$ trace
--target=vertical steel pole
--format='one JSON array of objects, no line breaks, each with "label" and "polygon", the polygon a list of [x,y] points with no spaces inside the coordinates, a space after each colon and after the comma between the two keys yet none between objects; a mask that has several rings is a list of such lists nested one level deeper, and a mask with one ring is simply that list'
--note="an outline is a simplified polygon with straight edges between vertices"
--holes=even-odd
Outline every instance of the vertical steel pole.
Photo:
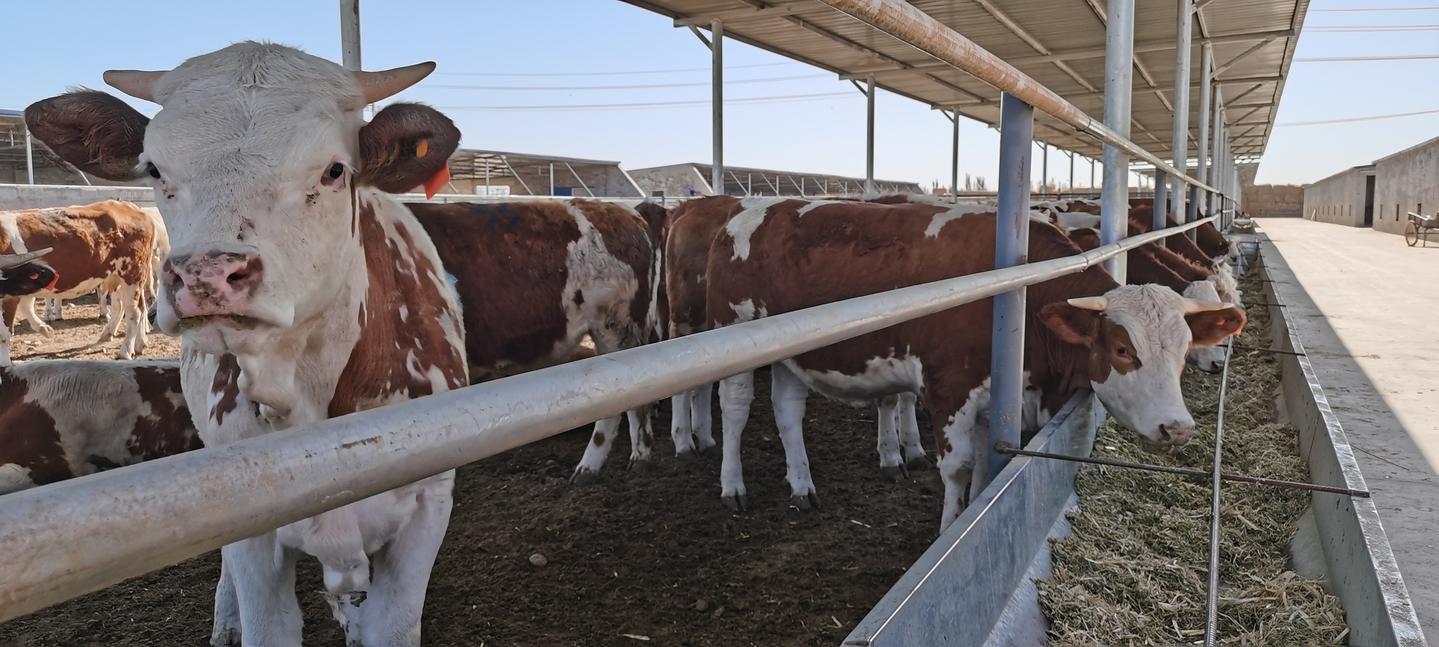
[{"label": "vertical steel pole", "polygon": [[1093,158],[1089,158],[1090,172],[1090,178],[1088,188],[1092,191],[1095,186],[1095,170],[1096,162]]},{"label": "vertical steel pole", "polygon": [[864,193],[868,195],[875,193],[874,172],[875,111],[875,82],[872,74],[866,79],[866,171]]},{"label": "vertical steel pole", "polygon": [[951,112],[953,134],[951,164],[951,194],[952,202],[958,202],[958,180],[959,172],[958,168],[959,154],[959,113],[957,109]]},{"label": "vertical steel pole", "polygon": [[[1104,123],[1108,128],[1122,136],[1128,137],[1130,132],[1134,29],[1134,0],[1108,0],[1107,11],[1104,103]],[[1106,143],[1103,147],[1103,163],[1104,171],[1101,204],[1101,244],[1110,244],[1127,236],[1129,207],[1129,158],[1121,149]],[[1120,254],[1105,261],[1105,267],[1121,285],[1126,281],[1126,255]]]},{"label": "vertical steel pole", "polygon": [[[1153,185],[1154,189],[1154,208],[1152,213],[1151,224],[1152,230],[1158,230],[1166,227],[1166,217],[1170,197],[1168,193],[1169,183],[1168,174],[1155,167],[1155,173]],[[1159,246],[1165,246],[1162,239],[1154,243]]]},{"label": "vertical steel pole", "polygon": [[[1206,42],[1201,48],[1200,85],[1198,128],[1196,177],[1207,183],[1209,160],[1209,133],[1211,94],[1212,60],[1213,55],[1212,46]],[[1194,188],[1191,193],[1191,200],[1186,221],[1196,220],[1206,211],[1207,193]],[[1197,230],[1191,229],[1188,234],[1192,241],[1197,235]]]},{"label": "vertical steel pole", "polygon": [[[1173,120],[1172,125],[1172,166],[1180,173],[1187,173],[1191,71],[1191,45],[1193,14],[1193,0],[1177,0],[1176,71]],[[1184,221],[1185,213],[1186,184],[1180,177],[1174,176],[1169,194],[1171,203],[1168,213],[1173,216],[1176,223]],[[1155,227],[1159,228],[1166,221],[1157,215]]]},{"label": "vertical steel pole", "polygon": [[342,63],[345,68],[351,70],[361,70],[361,45],[359,0],[340,0],[339,4],[340,12],[340,26],[342,45]]},{"label": "vertical steel pole", "polygon": [[555,193],[555,187],[554,166],[553,162],[549,162],[549,195],[554,197]]},{"label": "vertical steel pole", "polygon": [[712,163],[711,184],[714,195],[724,195],[723,132],[723,64],[722,45],[724,36],[722,22],[714,19],[710,24],[711,38],[710,47],[712,54]]},{"label": "vertical steel pole", "polygon": [[1072,193],[1074,192],[1075,161],[1075,154],[1071,151],[1069,154],[1069,178],[1068,191]]},{"label": "vertical steel pole", "polygon": [[1046,190],[1049,177],[1048,170],[1048,160],[1049,144],[1042,144],[1042,151],[1041,180],[1038,192],[1042,195]]},{"label": "vertical steel pole", "polygon": [[485,195],[487,196],[491,195],[491,169],[488,160],[486,160],[485,169]]},{"label": "vertical steel pole", "polygon": [[[1001,131],[995,249],[995,269],[1021,265],[1027,262],[1029,227],[1029,196],[1034,123],[1034,109],[1017,97],[1004,92],[1001,99]],[[1004,466],[1007,457],[994,450],[997,442],[1005,442],[1015,446],[1020,442],[1022,414],[1024,341],[1026,308],[1026,290],[1022,287],[993,297],[990,435],[984,450],[987,468],[983,481],[991,480]],[[976,485],[981,489],[985,483],[979,481]]]},{"label": "vertical steel pole", "polygon": [[1212,122],[1210,147],[1211,159],[1208,176],[1204,178],[1207,183],[1216,189],[1215,193],[1211,196],[1212,203],[1210,207],[1211,215],[1222,209],[1222,201],[1220,193],[1219,170],[1221,132],[1223,124],[1223,112],[1222,87],[1216,84],[1212,87],[1213,101],[1211,108],[1211,118]]},{"label": "vertical steel pole", "polygon": [[25,133],[26,163],[27,179],[27,183],[31,185],[35,184],[33,158],[33,148],[32,137],[27,127]]}]

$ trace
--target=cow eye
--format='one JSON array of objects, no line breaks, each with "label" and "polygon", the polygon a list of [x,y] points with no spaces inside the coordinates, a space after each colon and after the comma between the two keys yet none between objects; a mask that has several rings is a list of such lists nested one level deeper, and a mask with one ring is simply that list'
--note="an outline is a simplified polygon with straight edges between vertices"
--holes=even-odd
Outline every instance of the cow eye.
[{"label": "cow eye", "polygon": [[1123,346],[1119,346],[1115,348],[1115,353],[1120,356],[1128,356],[1128,349]]},{"label": "cow eye", "polygon": [[146,173],[151,177],[155,179],[161,179],[161,174],[155,165],[147,162],[146,167]]}]

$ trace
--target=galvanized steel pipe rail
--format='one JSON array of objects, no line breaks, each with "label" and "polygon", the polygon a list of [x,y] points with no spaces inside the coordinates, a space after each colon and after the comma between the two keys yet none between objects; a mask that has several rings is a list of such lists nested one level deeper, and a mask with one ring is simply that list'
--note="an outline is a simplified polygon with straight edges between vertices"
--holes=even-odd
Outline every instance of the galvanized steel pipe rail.
[{"label": "galvanized steel pipe rail", "polygon": [[1111,256],[1215,220],[1211,217],[1169,229],[1142,234],[1077,255],[929,283],[851,299],[545,369],[387,407],[18,492],[0,497],[0,548],[5,571],[0,574],[0,622],[8,620],[361,499],[719,379],[906,321],[1095,266]]},{"label": "galvanized steel pipe rail", "polygon": [[1202,190],[1220,192],[1216,188],[1177,169],[1087,114],[1039,82],[918,8],[902,0],[819,0],[825,4],[868,24],[921,51],[1021,99],[1035,108],[1079,130],[1122,149],[1129,154],[1152,164],[1160,171]]}]

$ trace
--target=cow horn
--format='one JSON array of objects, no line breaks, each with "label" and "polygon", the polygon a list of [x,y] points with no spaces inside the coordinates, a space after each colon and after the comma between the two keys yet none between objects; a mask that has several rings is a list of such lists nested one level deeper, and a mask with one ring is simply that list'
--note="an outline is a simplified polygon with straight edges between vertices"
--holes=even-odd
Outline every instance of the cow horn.
[{"label": "cow horn", "polygon": [[1232,305],[1224,303],[1207,302],[1189,298],[1183,297],[1184,314],[1190,314],[1221,310],[1232,307]]},{"label": "cow horn", "polygon": [[109,85],[133,97],[151,102],[155,102],[153,95],[154,84],[169,71],[115,70],[109,70],[103,73],[103,80]]},{"label": "cow horn", "polygon": [[361,88],[366,104],[374,103],[394,95],[417,83],[433,72],[436,66],[435,62],[423,62],[417,64],[380,71],[369,72],[361,71],[353,72],[354,77]]},{"label": "cow horn", "polygon": [[1107,306],[1107,299],[1103,296],[1092,296],[1090,297],[1072,298],[1067,301],[1069,305],[1079,309],[1103,312]]},{"label": "cow horn", "polygon": [[0,270],[7,270],[27,263],[46,255],[54,250],[48,247],[38,250],[21,254],[7,255],[0,255]]}]

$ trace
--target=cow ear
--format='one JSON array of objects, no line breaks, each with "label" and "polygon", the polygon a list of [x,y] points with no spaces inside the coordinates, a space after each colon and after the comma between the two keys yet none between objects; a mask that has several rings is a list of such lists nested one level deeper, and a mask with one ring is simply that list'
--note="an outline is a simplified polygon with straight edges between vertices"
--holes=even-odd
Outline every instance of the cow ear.
[{"label": "cow ear", "polygon": [[1089,346],[1097,339],[1099,328],[1099,318],[1103,316],[1102,312],[1076,307],[1065,302],[1056,302],[1045,305],[1040,311],[1039,316],[1044,325],[1066,342],[1074,345]]},{"label": "cow ear", "polygon": [[144,135],[149,119],[116,97],[99,91],[81,90],[42,100],[25,108],[26,127],[54,153],[79,169],[108,180],[129,180],[139,176],[138,159],[143,149]]},{"label": "cow ear", "polygon": [[446,169],[448,160],[459,144],[460,132],[449,118],[433,108],[413,103],[395,103],[381,110],[360,132],[360,169],[358,181],[389,193],[401,193],[425,183]]},{"label": "cow ear", "polygon": [[1217,345],[1229,336],[1240,334],[1247,319],[1246,313],[1240,308],[1231,306],[1223,309],[1192,313],[1184,316],[1191,330],[1193,347],[1208,347]]}]

